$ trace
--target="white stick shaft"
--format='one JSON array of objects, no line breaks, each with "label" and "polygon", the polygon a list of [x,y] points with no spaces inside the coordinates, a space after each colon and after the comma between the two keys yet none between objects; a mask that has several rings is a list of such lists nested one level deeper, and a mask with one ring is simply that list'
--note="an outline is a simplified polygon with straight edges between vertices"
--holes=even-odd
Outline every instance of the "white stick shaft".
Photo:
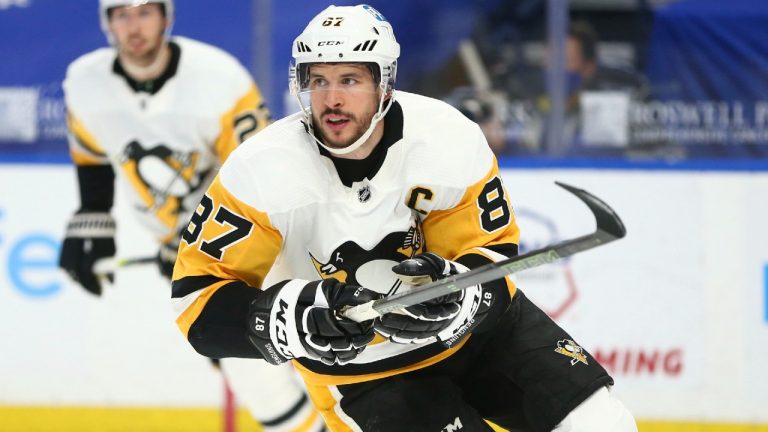
[{"label": "white stick shaft", "polygon": [[97,275],[105,275],[114,272],[119,269],[131,266],[155,263],[157,258],[154,256],[143,256],[141,257],[119,258],[113,257],[101,259],[96,261],[93,266],[93,273]]}]

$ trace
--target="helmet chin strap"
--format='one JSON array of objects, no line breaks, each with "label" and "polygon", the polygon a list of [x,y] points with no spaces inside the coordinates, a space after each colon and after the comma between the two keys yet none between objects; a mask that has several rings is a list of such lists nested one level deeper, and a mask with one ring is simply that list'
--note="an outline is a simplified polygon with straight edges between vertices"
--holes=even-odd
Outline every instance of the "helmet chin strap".
[{"label": "helmet chin strap", "polygon": [[355,142],[348,146],[343,148],[335,148],[327,145],[317,138],[314,132],[314,127],[311,113],[311,109],[304,109],[303,104],[299,97],[299,103],[305,116],[305,119],[309,127],[311,137],[321,146],[330,152],[337,155],[345,155],[353,152],[359,148],[369,139],[378,123],[383,119],[394,101],[394,90],[392,90],[384,108],[385,99],[387,94],[384,90],[380,99],[377,113],[373,115],[369,128]]}]

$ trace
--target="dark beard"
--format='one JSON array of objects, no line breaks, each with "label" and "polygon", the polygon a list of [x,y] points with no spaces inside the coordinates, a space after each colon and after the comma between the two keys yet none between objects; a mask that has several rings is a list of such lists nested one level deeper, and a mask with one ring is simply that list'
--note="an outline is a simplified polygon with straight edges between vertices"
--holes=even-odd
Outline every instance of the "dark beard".
[{"label": "dark beard", "polygon": [[[372,119],[371,115],[368,120],[361,129],[359,134],[340,144],[331,143],[323,133],[321,125],[322,123],[320,119],[315,117],[313,113],[314,133],[317,139],[324,144],[329,147],[337,149],[342,149],[348,147],[358,140],[370,127]],[[349,122],[358,125],[357,117],[338,109],[333,109],[327,108],[321,113],[320,118],[328,114],[332,114],[343,115],[349,118]]]},{"label": "dark beard", "polygon": [[[157,58],[160,54],[163,48],[166,46],[167,42],[164,38],[165,31],[162,31],[158,36],[160,43],[155,47],[151,49],[147,52],[137,57],[129,54],[125,50],[120,53],[129,61],[139,66],[144,67],[151,65]],[[131,37],[129,37],[127,42],[131,42]],[[119,46],[117,50],[121,51]]]}]

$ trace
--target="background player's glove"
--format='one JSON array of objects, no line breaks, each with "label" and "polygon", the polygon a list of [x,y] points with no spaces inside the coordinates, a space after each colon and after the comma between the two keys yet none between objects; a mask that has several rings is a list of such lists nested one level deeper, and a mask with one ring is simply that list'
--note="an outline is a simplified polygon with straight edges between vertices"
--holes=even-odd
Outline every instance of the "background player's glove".
[{"label": "background player's glove", "polygon": [[288,281],[284,281],[262,292],[250,305],[249,322],[249,339],[269,363],[278,364],[292,358],[305,357],[331,365],[335,363],[344,364],[355,358],[375,336],[372,321],[356,322],[342,317],[336,312],[346,306],[353,306],[377,299],[382,296],[375,292],[359,286],[342,283],[334,279],[309,282],[305,280],[294,279]]},{"label": "background player's glove", "polygon": [[178,250],[178,243],[173,244],[162,244],[156,257],[156,260],[160,274],[170,280],[172,277]]},{"label": "background player's glove", "polygon": [[[115,239],[115,221],[108,212],[89,212],[80,210],[69,220],[59,260],[59,266],[66,271],[73,280],[78,283],[89,292],[97,296],[102,294],[102,284],[98,277],[93,270],[94,263],[100,259],[114,257],[116,252]],[[114,282],[114,274],[110,273],[106,275],[110,282]]]},{"label": "background player's glove", "polygon": [[[468,335],[471,329],[475,327],[484,316],[484,311],[492,304],[493,296],[489,291],[484,293],[481,286],[477,285],[415,305],[407,307],[399,313],[388,313],[375,321],[375,330],[395,343],[418,343],[436,339],[447,347],[451,347]],[[461,264],[447,260],[430,252],[403,261],[392,269],[403,282],[416,286],[467,271],[466,267]],[[483,301],[487,301],[486,308],[479,308]]]}]

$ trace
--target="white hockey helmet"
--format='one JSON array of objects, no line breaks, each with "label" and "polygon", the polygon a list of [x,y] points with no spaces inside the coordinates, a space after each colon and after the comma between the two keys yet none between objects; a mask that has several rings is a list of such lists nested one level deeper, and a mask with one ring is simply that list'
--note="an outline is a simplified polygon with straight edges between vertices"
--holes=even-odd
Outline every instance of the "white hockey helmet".
[{"label": "white hockey helmet", "polygon": [[376,125],[384,116],[394,100],[394,86],[400,47],[395,38],[392,26],[380,12],[368,5],[364,4],[353,6],[330,6],[314,17],[303,31],[294,41],[292,48],[293,63],[289,74],[289,86],[291,93],[297,97],[308,124],[312,128],[310,107],[306,106],[298,95],[308,87],[308,66],[314,63],[358,63],[375,64],[374,77],[379,80],[380,98],[378,111],[373,117],[369,130],[353,144],[343,149],[330,148],[318,141],[323,147],[336,154],[347,154],[360,147],[368,138]]},{"label": "white hockey helmet", "polygon": [[158,3],[164,6],[165,16],[169,21],[170,23],[165,33],[166,39],[169,37],[174,19],[174,5],[173,0],[99,0],[99,9],[100,25],[110,44],[114,45],[114,39],[109,30],[109,11],[111,8],[125,6],[137,6],[152,3]]}]

